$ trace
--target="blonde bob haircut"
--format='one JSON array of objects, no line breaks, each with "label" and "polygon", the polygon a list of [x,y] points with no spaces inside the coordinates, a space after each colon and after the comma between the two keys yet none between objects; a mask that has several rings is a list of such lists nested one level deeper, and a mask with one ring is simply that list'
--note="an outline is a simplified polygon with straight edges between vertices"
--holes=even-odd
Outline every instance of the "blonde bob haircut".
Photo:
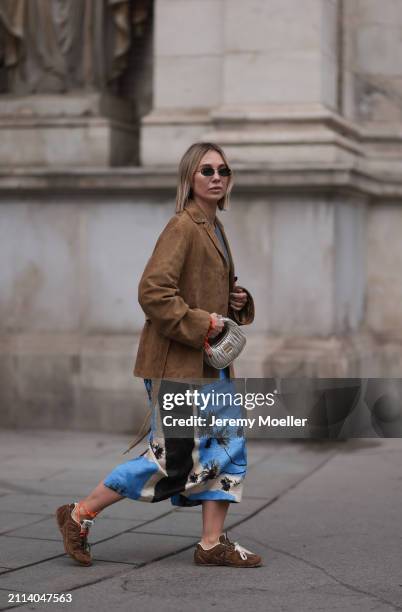
[{"label": "blonde bob haircut", "polygon": [[[190,146],[183,156],[180,162],[178,172],[178,181],[176,201],[176,213],[181,212],[185,207],[188,201],[192,199],[193,195],[192,190],[192,183],[193,177],[202,159],[207,152],[213,150],[220,154],[225,164],[230,168],[225,154],[220,146],[214,143],[204,142],[197,142]],[[233,186],[233,174],[230,174],[227,189],[225,195],[218,202],[218,207],[221,211],[229,209],[230,193]]]}]

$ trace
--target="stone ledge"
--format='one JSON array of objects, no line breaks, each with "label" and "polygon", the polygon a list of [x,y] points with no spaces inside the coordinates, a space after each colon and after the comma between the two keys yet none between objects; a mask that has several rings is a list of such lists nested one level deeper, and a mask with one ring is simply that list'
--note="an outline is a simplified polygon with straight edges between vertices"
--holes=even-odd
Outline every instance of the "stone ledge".
[{"label": "stone ledge", "polygon": [[[268,194],[275,192],[287,194],[302,190],[306,192],[341,192],[378,198],[390,198],[394,199],[402,197],[402,181],[399,175],[383,175],[369,170],[362,162],[357,165],[341,164],[284,164],[255,164],[249,167],[242,164],[233,164],[237,193],[251,192]],[[173,191],[177,182],[177,168],[172,166],[123,167],[107,168],[103,167],[91,168],[73,167],[47,168],[30,166],[25,168],[11,167],[0,167],[0,193],[17,195],[23,192],[81,193],[100,192],[111,194],[141,192],[149,193]]]},{"label": "stone ledge", "polygon": [[6,94],[1,94],[1,101],[0,120],[5,121],[20,121],[38,119],[49,121],[53,119],[67,119],[80,118],[85,119],[103,116],[111,119],[115,118],[125,123],[132,123],[136,120],[135,105],[132,101],[105,93],[86,93],[52,94],[37,94],[25,96],[17,96]]},{"label": "stone ledge", "polygon": [[295,377],[340,378],[356,377],[361,378],[402,378],[402,337],[377,336],[368,332],[348,336],[312,337],[285,336],[248,334],[247,344],[245,350],[236,362],[236,377],[255,377],[278,378]]},{"label": "stone ledge", "polygon": [[110,95],[96,94],[80,95],[42,95],[22,97],[1,96],[0,121],[0,166],[8,167],[11,163],[24,168],[34,165],[45,167],[79,165],[92,167],[97,165],[118,166],[138,163],[138,122],[133,103]]}]

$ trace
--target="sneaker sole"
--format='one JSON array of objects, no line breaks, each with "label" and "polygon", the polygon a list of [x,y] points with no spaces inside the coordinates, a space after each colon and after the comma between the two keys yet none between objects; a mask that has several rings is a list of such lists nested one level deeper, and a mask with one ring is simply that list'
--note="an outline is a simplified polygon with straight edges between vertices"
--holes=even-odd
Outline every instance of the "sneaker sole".
[{"label": "sneaker sole", "polygon": [[210,566],[219,567],[229,567],[233,568],[246,569],[251,568],[260,567],[264,564],[258,563],[250,565],[245,566],[233,565],[225,563],[207,563],[195,561],[193,563],[199,566],[207,566],[212,567]]}]

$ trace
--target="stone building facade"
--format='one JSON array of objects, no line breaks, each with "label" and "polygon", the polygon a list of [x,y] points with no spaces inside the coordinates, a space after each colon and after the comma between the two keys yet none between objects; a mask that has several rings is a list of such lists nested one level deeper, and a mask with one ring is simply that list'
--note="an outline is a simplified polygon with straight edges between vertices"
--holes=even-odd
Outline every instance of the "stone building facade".
[{"label": "stone building facade", "polygon": [[221,215],[231,242],[239,279],[256,297],[256,321],[247,331],[249,343],[238,364],[238,376],[402,377],[402,177],[402,4],[395,0],[157,0],[137,5],[140,17],[131,21],[126,67],[113,86],[72,87],[60,92],[38,91],[19,93],[8,90],[5,27],[0,44],[0,366],[1,424],[9,426],[50,426],[127,431],[135,430],[146,408],[142,382],[131,377],[136,347],[144,316],[137,302],[137,283],[157,236],[174,210],[177,161],[188,145],[197,140],[212,140],[222,144],[235,170],[232,210]]}]

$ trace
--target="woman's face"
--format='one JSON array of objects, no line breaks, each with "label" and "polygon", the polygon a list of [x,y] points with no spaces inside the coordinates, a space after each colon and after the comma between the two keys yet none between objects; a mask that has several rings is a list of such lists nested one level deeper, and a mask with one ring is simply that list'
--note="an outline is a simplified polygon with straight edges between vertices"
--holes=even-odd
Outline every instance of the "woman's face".
[{"label": "woman's face", "polygon": [[[216,151],[210,150],[203,156],[193,177],[192,189],[194,198],[213,203],[216,203],[224,197],[229,183],[229,177],[220,176],[217,171],[220,167],[226,167],[226,165],[220,154]],[[204,167],[213,168],[215,173],[211,176],[204,176],[200,171]]]}]

